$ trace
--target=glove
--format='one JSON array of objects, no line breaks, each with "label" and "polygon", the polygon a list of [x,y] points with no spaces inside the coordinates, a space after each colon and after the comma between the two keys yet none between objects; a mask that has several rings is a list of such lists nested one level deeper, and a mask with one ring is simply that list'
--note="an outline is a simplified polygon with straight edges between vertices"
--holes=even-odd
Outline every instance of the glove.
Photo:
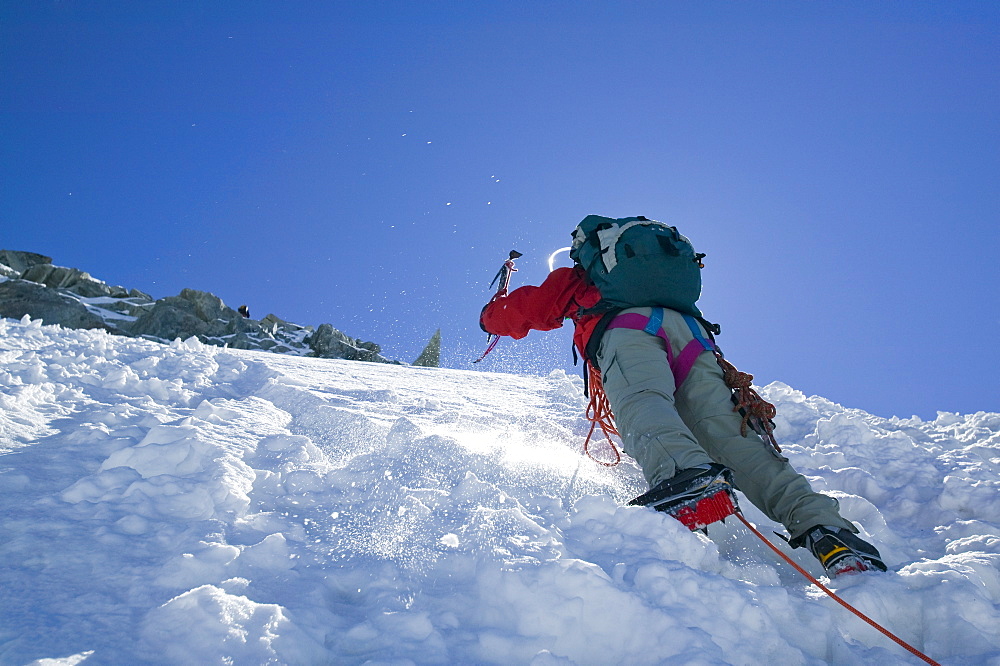
[{"label": "glove", "polygon": [[490,303],[488,303],[482,308],[479,323],[480,326],[483,331],[489,334],[492,334],[486,328],[483,322],[483,318],[485,314],[486,309],[492,304],[491,300]]}]

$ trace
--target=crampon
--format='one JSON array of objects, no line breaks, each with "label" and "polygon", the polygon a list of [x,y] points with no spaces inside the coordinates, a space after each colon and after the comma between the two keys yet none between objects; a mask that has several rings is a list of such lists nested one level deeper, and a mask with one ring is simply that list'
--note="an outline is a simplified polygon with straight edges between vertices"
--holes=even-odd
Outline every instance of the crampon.
[{"label": "crampon", "polygon": [[669,480],[662,482],[648,492],[630,501],[628,505],[637,505],[648,506],[671,515],[693,531],[703,529],[715,522],[722,521],[739,510],[730,470],[721,465],[713,463],[704,467],[682,470]]}]

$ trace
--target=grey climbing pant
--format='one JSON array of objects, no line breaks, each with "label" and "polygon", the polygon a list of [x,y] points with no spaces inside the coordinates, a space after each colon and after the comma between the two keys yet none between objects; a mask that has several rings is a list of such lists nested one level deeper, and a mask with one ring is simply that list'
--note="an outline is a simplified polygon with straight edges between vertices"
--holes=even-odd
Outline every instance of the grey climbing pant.
[{"label": "grey climbing pant", "polygon": [[[603,386],[615,416],[616,427],[622,436],[624,451],[638,462],[651,488],[680,470],[715,461],[732,470],[737,488],[769,518],[783,524],[794,539],[814,525],[842,526],[857,532],[855,526],[840,516],[836,499],[813,491],[808,481],[787,462],[779,458],[759,436],[748,428],[746,437],[740,433],[742,417],[734,411],[731,395],[713,353],[701,353],[678,390],[669,364],[664,339],[641,330],[615,328],[604,332],[596,359],[602,375]],[[682,315],[666,308],[662,326],[676,357],[694,337]],[[623,313],[637,313],[648,317],[652,308],[630,308]]]}]

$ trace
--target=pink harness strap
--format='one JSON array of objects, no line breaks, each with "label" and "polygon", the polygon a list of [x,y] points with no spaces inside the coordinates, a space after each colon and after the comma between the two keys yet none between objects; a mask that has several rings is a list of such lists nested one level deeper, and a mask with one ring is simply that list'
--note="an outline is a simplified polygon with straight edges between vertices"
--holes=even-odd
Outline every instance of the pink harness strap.
[{"label": "pink harness strap", "polygon": [[[675,358],[669,338],[659,323],[662,322],[662,309],[658,320],[655,316],[657,308],[654,308],[654,317],[649,317],[636,313],[625,313],[614,318],[606,329],[623,328],[643,331],[657,336],[664,340],[668,358],[668,362],[675,380],[675,390],[683,384],[700,354],[708,350],[703,342],[696,338],[690,341]],[[657,326],[655,331],[650,330],[651,322]]]},{"label": "pink harness strap", "polygon": [[675,382],[678,387],[684,382],[700,354],[707,351],[698,339],[694,339],[687,344],[677,358],[675,364],[670,365],[675,378]]}]

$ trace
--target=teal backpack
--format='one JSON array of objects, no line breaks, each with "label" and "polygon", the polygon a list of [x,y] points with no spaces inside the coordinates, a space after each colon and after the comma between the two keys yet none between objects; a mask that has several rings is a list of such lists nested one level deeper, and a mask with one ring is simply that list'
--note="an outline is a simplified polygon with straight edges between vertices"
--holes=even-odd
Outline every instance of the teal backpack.
[{"label": "teal backpack", "polygon": [[700,318],[702,314],[696,305],[701,293],[701,259],[706,255],[696,253],[690,241],[679,233],[676,228],[641,216],[615,219],[589,214],[574,230],[570,257],[581,265],[600,292],[602,301],[587,311],[595,314],[629,307],[662,306]]}]

